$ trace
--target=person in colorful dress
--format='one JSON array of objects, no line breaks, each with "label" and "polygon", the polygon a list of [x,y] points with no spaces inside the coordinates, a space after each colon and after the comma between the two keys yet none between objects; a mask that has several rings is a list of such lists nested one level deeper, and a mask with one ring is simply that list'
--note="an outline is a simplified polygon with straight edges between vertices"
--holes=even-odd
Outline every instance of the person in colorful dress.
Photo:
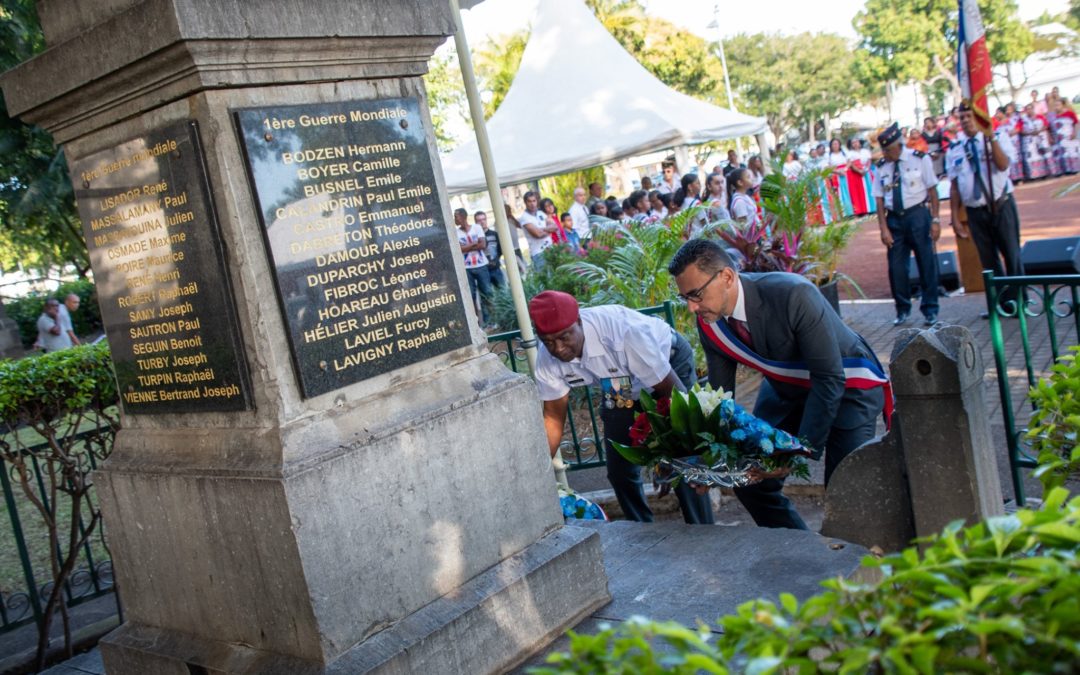
[{"label": "person in colorful dress", "polygon": [[827,164],[832,170],[832,174],[830,178],[830,184],[837,196],[839,209],[839,218],[850,217],[854,214],[851,198],[846,179],[847,167],[849,159],[842,147],[840,139],[834,138],[830,143]]},{"label": "person in colorful dress", "polygon": [[569,239],[568,233],[562,224],[560,215],[557,208],[552,199],[548,198],[543,198],[540,203],[540,209],[544,214],[548,223],[553,224],[557,230],[551,234],[552,243],[557,245],[560,244],[569,245]]},{"label": "person in colorful dress", "polygon": [[847,179],[848,189],[853,209],[854,215],[863,216],[869,212],[868,201],[868,195],[865,182],[869,167],[862,159],[861,150],[861,141],[856,138],[851,138],[848,144],[848,154]]},{"label": "person in colorful dress", "polygon": [[863,177],[864,187],[867,197],[867,212],[871,214],[876,213],[877,209],[876,202],[872,197],[873,187],[874,181],[876,177],[876,170],[873,161],[873,155],[868,143],[863,144],[860,139],[853,139],[856,144],[856,151],[858,154],[858,159],[862,166],[866,169]]},{"label": "person in colorful dress", "polygon": [[[1015,103],[1011,102],[1005,105],[1004,119],[1000,125],[993,130],[1002,130],[1009,138],[1014,148],[1020,148],[1020,117]],[[1024,177],[1024,170],[1022,161],[1011,162],[1009,169],[1009,178],[1014,184],[1023,181]]]},{"label": "person in colorful dress", "polygon": [[1053,156],[1058,169],[1057,174],[1073,175],[1080,172],[1080,141],[1077,136],[1077,131],[1080,124],[1074,111],[1068,108],[1064,99],[1058,98],[1054,101],[1055,115],[1053,126],[1054,141]]},{"label": "person in colorful dress", "polygon": [[1019,132],[1020,136],[1020,154],[1023,167],[1023,176],[1025,180],[1035,180],[1047,177],[1051,173],[1048,158],[1050,151],[1047,121],[1045,117],[1036,113],[1033,104],[1029,103],[1025,106],[1023,114],[1020,118]]}]

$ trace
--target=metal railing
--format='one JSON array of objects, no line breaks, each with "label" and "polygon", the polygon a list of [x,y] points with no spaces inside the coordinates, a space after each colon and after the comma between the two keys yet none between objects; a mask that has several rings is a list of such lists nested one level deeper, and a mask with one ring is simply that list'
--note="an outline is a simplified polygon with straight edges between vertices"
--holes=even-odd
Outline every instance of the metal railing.
[{"label": "metal railing", "polygon": [[[588,387],[579,387],[571,389],[568,419],[571,437],[560,444],[559,451],[569,471],[588,469],[606,465],[603,437],[599,424],[594,398],[599,393]],[[522,372],[530,374],[520,331],[516,330],[492,335],[487,339],[494,353],[498,354],[505,364],[515,372]],[[675,327],[674,305],[669,300],[662,304],[637,310],[643,314],[662,317],[670,326]],[[574,410],[588,410],[589,428],[583,436],[574,420]]]},{"label": "metal railing", "polygon": [[[1027,394],[1014,406],[1009,377],[1010,357],[1015,365],[1018,352],[1023,354],[1023,367],[1030,390],[1071,345],[1077,344],[1077,337],[1080,332],[1080,275],[1000,277],[995,278],[991,271],[984,271],[989,322],[1003,416],[1011,475],[1017,504],[1022,505],[1026,502],[1022,470],[1035,468],[1037,464],[1023,438],[1032,403],[1024,407]],[[1020,344],[1007,343],[1005,333],[1007,319],[1014,320]],[[1003,294],[1025,300],[1021,303],[1003,298]],[[1050,357],[1045,357],[1047,345]]]},{"label": "metal railing", "polygon": [[[29,503],[13,482],[15,467],[0,460],[0,484],[23,579],[22,589],[0,589],[0,635],[31,623],[43,624],[46,599],[51,594],[54,584],[50,570],[36,569],[23,524],[25,519],[40,519],[41,515]],[[111,558],[103,547],[95,553],[92,538],[81,546],[79,563],[64,584],[63,596],[65,605],[70,608],[115,591]],[[45,483],[43,469],[37,457],[38,452],[48,448],[48,442],[23,449],[21,454],[28,458],[38,497],[48,511],[54,512]],[[102,441],[102,430],[90,429],[77,434],[72,439],[72,450],[81,445],[92,470],[97,468],[97,453],[91,445]],[[84,522],[80,514],[79,531],[85,533]],[[51,577],[44,583],[40,582],[39,574]]]}]

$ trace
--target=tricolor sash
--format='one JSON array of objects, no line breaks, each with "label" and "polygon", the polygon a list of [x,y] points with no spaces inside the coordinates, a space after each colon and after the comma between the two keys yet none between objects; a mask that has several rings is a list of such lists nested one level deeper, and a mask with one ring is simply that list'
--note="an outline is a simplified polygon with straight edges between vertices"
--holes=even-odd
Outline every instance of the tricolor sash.
[{"label": "tricolor sash", "polygon": [[[699,316],[698,323],[705,336],[727,356],[761,373],[768,378],[807,388],[811,387],[811,374],[805,363],[768,360],[754,352],[737,338],[724,320],[706,324]],[[885,401],[883,413],[886,429],[890,429],[894,406],[891,383],[878,364],[872,360],[860,357],[844,357],[843,362],[846,388],[867,389],[882,387]]]}]

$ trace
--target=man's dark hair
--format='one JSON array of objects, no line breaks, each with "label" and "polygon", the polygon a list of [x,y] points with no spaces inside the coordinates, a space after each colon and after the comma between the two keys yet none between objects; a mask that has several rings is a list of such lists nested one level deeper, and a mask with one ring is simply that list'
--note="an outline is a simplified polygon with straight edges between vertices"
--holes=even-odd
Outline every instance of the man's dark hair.
[{"label": "man's dark hair", "polygon": [[563,212],[560,216],[560,221],[567,219],[572,217],[570,213],[568,212]]},{"label": "man's dark hair", "polygon": [[668,271],[674,278],[683,273],[689,265],[693,264],[702,272],[708,274],[716,273],[728,268],[737,269],[736,264],[726,250],[717,242],[709,239],[695,238],[684,243],[674,256],[668,266]]},{"label": "man's dark hair", "polygon": [[454,215],[463,217],[467,219],[468,213],[465,208],[458,208],[454,210]]},{"label": "man's dark hair", "polygon": [[[628,198],[629,203],[637,209],[641,200],[648,200],[648,193],[644,190],[636,190],[631,193]],[[646,210],[648,208],[646,203]]]},{"label": "man's dark hair", "polygon": [[539,199],[539,196],[537,192],[533,191],[527,191],[523,196],[523,200],[527,200],[531,197],[535,197],[535,198]]},{"label": "man's dark hair", "polygon": [[596,187],[600,186],[600,183],[596,182],[592,182],[588,184],[588,189],[591,193],[594,187]]}]

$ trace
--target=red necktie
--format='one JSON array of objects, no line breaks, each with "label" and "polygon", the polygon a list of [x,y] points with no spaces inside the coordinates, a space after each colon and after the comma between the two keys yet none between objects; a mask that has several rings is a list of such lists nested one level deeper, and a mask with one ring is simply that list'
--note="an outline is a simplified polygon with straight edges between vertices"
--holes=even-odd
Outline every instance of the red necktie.
[{"label": "red necktie", "polygon": [[752,350],[753,350],[751,335],[747,323],[733,318],[734,317],[729,317],[727,321],[729,326],[733,331],[739,340],[747,347]]}]

